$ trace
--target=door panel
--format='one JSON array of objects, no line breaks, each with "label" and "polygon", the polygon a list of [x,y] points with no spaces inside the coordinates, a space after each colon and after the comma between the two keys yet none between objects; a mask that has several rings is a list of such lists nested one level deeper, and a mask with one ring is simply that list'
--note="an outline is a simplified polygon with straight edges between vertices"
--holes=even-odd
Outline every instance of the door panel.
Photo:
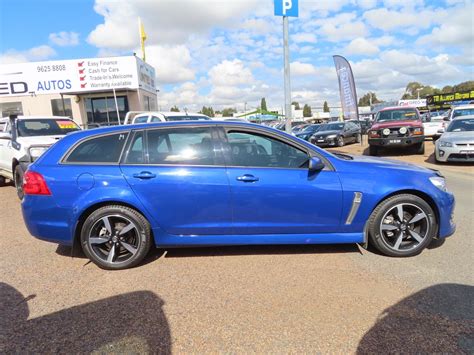
[{"label": "door panel", "polygon": [[225,149],[228,168],[227,172],[231,189],[233,210],[234,234],[299,234],[328,233],[337,231],[339,226],[342,206],[342,189],[337,173],[328,169],[318,172],[310,172],[304,163],[309,159],[308,153],[273,136],[237,129],[228,129],[226,133]]},{"label": "door panel", "polygon": [[[231,218],[230,191],[225,166],[216,165],[219,161],[214,148],[213,128],[186,128],[160,129],[150,130],[145,140],[144,133],[137,133],[131,143],[127,157],[121,166],[122,171],[133,190],[148,211],[158,222],[160,226],[166,233],[176,235],[201,235],[226,234],[231,233],[232,222]],[[146,145],[146,152],[142,155],[140,149]]]}]

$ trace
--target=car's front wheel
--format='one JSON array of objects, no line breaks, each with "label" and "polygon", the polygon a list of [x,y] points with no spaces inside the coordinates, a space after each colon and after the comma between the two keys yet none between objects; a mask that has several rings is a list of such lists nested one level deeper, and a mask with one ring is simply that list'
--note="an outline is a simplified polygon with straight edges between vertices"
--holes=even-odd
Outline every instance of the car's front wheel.
[{"label": "car's front wheel", "polygon": [[338,136],[337,139],[337,146],[339,147],[343,147],[345,143],[344,140],[345,139],[341,136]]},{"label": "car's front wheel", "polygon": [[430,243],[437,233],[437,222],[433,210],[427,202],[421,198],[417,196],[409,194],[401,194],[389,198],[379,204],[375,209],[370,217],[368,229],[371,243],[382,253],[389,256],[404,257],[416,255],[422,251]]},{"label": "car's front wheel", "polygon": [[140,263],[146,256],[152,244],[151,230],[148,222],[145,217],[135,210],[124,206],[116,205],[101,207],[88,216],[83,225],[81,232],[81,243],[83,251],[89,259],[101,268],[112,270],[118,270],[133,267]]},{"label": "car's front wheel", "polygon": [[14,181],[17,193],[18,198],[21,200],[22,200],[24,196],[23,185],[23,178],[24,174],[23,170],[20,165],[17,165],[14,170]]}]

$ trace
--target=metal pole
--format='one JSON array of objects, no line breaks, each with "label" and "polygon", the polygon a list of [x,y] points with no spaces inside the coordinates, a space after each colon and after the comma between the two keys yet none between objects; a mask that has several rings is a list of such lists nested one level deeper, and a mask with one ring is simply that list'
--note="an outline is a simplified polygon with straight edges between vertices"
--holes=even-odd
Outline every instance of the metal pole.
[{"label": "metal pole", "polygon": [[288,17],[283,15],[283,35],[284,57],[284,84],[285,106],[285,113],[286,119],[285,128],[286,132],[291,133],[291,127],[292,129],[291,122],[292,118],[291,105],[291,93],[290,76],[289,53],[289,43],[288,37],[289,39],[288,28]]},{"label": "metal pole", "polygon": [[116,108],[117,117],[119,125],[121,124],[119,111],[117,99],[116,94],[115,88],[113,88],[114,99]]}]

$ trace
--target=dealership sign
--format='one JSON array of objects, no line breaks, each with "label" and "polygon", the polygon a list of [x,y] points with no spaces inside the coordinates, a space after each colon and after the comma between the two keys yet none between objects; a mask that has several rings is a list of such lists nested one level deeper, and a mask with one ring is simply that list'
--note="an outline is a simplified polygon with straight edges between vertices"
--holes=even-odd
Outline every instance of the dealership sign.
[{"label": "dealership sign", "polygon": [[419,107],[426,107],[427,103],[427,100],[425,99],[411,99],[407,100],[399,100],[398,102],[398,106],[402,106]]},{"label": "dealership sign", "polygon": [[67,94],[97,91],[105,91],[115,89],[141,89],[156,93],[155,84],[155,69],[134,55],[125,57],[94,58],[84,59],[25,63],[4,65],[0,65],[0,96],[35,95],[61,93]]},{"label": "dealership sign", "polygon": [[472,91],[449,93],[445,94],[431,95],[427,96],[427,101],[428,105],[441,105],[458,104],[469,103],[474,100],[474,90],[470,90]]}]

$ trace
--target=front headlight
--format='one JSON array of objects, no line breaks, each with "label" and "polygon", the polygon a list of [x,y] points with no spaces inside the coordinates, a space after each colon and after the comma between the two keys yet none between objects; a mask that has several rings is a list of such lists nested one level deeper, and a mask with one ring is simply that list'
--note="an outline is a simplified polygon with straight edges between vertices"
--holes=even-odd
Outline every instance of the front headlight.
[{"label": "front headlight", "polygon": [[441,190],[445,192],[447,191],[446,182],[445,178],[438,176],[433,176],[429,178],[432,184]]},{"label": "front headlight", "polygon": [[453,144],[451,142],[443,141],[439,141],[439,146],[442,147],[453,147]]},{"label": "front headlight", "polygon": [[49,147],[43,147],[45,146],[38,147],[34,147],[34,146],[29,148],[29,155],[31,156],[32,160],[35,160],[41,156]]},{"label": "front headlight", "polygon": [[333,134],[334,135],[329,135],[325,138],[330,139],[335,139],[337,135]]}]

